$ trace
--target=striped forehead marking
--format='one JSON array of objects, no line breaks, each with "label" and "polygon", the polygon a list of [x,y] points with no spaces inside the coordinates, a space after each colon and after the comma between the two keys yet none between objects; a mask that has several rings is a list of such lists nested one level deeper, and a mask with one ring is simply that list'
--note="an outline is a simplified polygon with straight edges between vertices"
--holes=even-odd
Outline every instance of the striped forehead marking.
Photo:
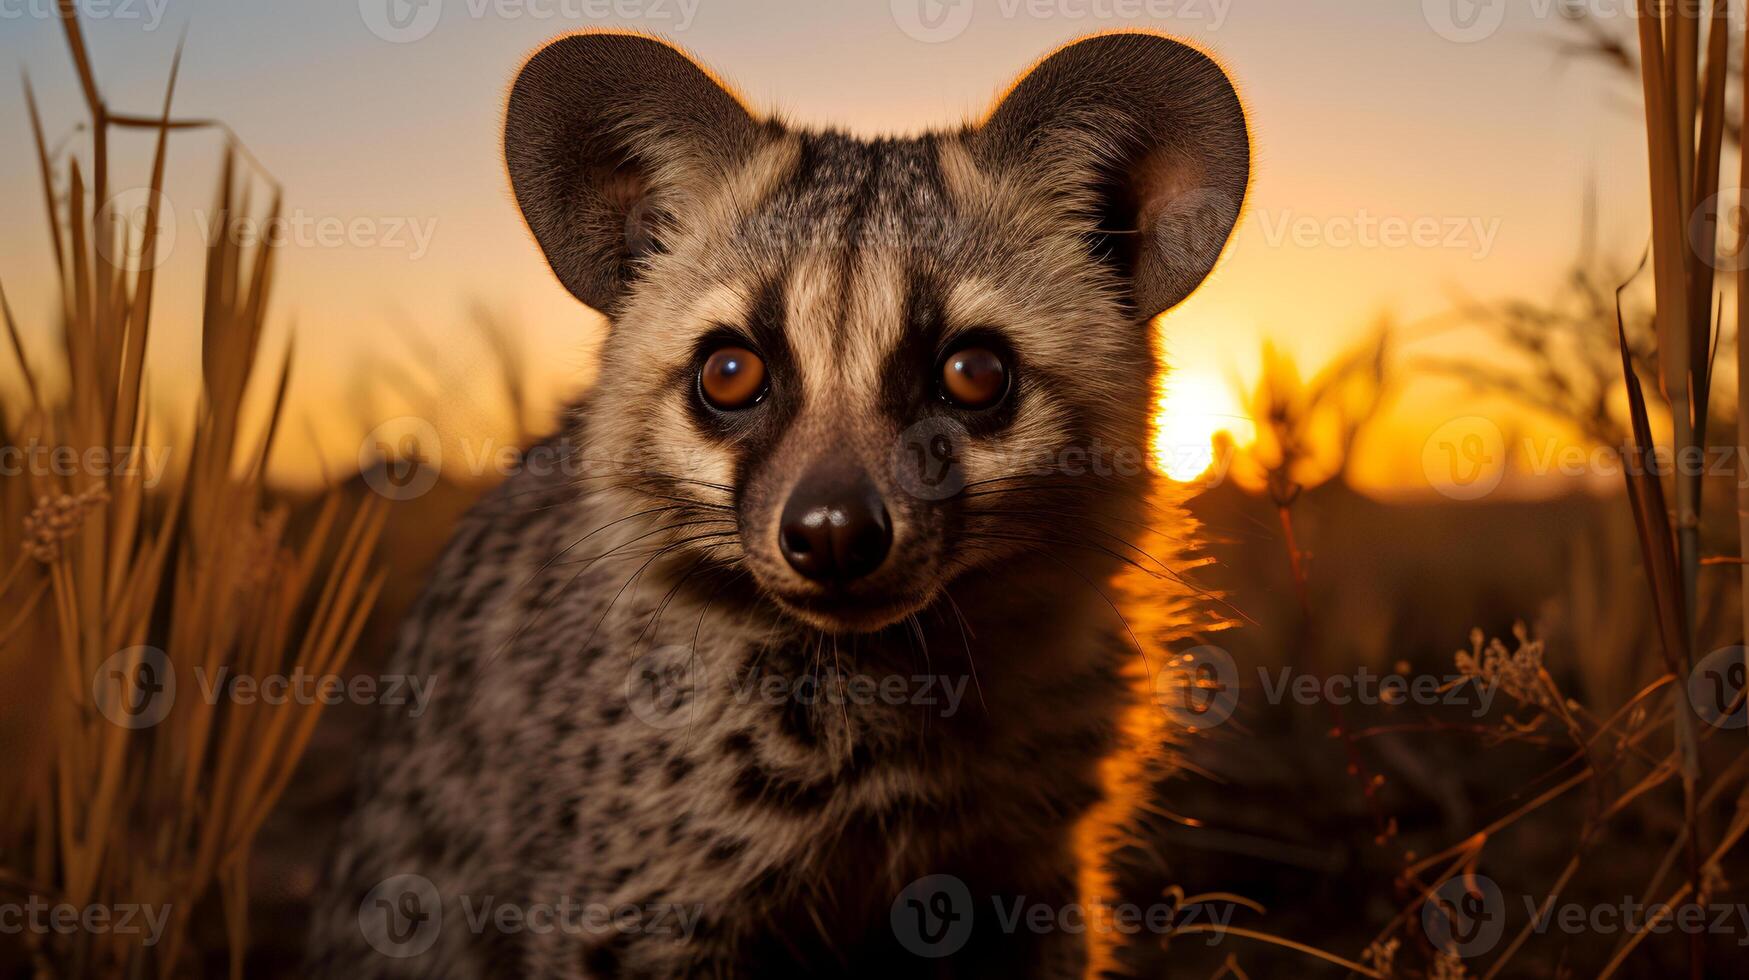
[{"label": "striped forehead marking", "polygon": [[781,225],[790,255],[777,274],[784,277],[786,323],[808,398],[873,397],[889,354],[904,341],[908,298],[918,266],[951,220],[951,203],[943,185],[935,139],[860,141],[829,132],[805,139],[789,181],[775,194],[761,219]]}]

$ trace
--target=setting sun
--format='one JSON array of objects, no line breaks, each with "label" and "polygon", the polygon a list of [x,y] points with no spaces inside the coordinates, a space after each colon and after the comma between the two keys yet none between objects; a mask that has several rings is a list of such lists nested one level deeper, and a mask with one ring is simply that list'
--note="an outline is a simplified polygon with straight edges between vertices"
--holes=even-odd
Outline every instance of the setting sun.
[{"label": "setting sun", "polygon": [[1205,474],[1215,463],[1214,437],[1225,430],[1239,446],[1249,445],[1255,438],[1255,428],[1229,384],[1208,375],[1193,373],[1174,373],[1162,382],[1154,429],[1153,449],[1155,466],[1172,480],[1189,483]]}]

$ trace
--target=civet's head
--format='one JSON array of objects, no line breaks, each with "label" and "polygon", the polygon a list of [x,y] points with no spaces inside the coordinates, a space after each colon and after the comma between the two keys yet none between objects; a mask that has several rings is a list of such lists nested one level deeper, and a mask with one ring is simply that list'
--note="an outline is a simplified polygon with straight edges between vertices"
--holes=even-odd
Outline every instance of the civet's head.
[{"label": "civet's head", "polygon": [[1149,320],[1186,297],[1211,270],[1241,210],[1251,158],[1242,106],[1224,72],[1205,54],[1165,37],[1134,32],[1097,36],[1057,50],[1020,79],[981,124],[916,138],[863,140],[759,118],[681,52],[645,36],[593,32],[552,42],[528,61],[509,95],[505,152],[515,195],[554,272],[571,293],[612,321],[590,407],[590,453],[629,465],[622,481],[671,524],[700,561],[740,562],[783,611],[828,631],[871,631],[924,607],[959,576],[1038,553],[1101,545],[1116,527],[1097,518],[1138,493],[1156,367]]}]

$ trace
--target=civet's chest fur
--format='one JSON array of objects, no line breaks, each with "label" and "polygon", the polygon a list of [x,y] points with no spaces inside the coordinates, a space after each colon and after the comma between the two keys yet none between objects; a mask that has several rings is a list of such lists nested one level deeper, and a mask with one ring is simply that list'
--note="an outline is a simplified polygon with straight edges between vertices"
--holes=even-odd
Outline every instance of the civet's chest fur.
[{"label": "civet's chest fur", "polygon": [[[993,893],[1070,902],[1078,887],[1068,831],[1100,793],[1095,763],[1116,747],[1124,689],[1114,659],[1134,656],[1091,615],[1049,600],[1057,584],[1010,580],[1003,588],[1047,616],[1018,614],[969,590],[962,599],[986,659],[973,685],[958,624],[924,616],[920,633],[833,640],[741,614],[730,603],[656,582],[618,592],[645,561],[641,548],[583,569],[554,555],[602,522],[570,490],[530,487],[533,478],[512,481],[468,519],[403,638],[401,669],[430,673],[437,693],[426,714],[400,732],[405,741],[378,755],[342,873],[361,898],[375,883],[406,872],[429,877],[446,904],[437,957],[453,975],[473,975],[496,963],[510,974],[676,976],[699,972],[770,976],[793,954],[827,974],[855,967],[881,977],[883,958],[901,954],[888,919],[902,887],[925,874],[950,873]],[[528,907],[575,901],[697,915],[689,942],[667,933],[477,935],[465,927],[464,898]],[[1083,661],[1068,675],[1015,662],[1015,651]],[[637,536],[598,536],[569,554],[584,562]],[[391,974],[401,963],[369,952],[350,969]],[[337,934],[356,933],[357,902],[338,906]],[[889,684],[886,691],[851,690],[865,679]]]},{"label": "civet's chest fur", "polygon": [[1003,898],[1057,906],[1098,899],[1104,843],[1150,743],[1144,645],[1116,609],[1114,573],[1165,564],[1135,542],[1152,520],[1144,456],[1155,366],[1147,321],[1206,275],[1237,215],[1249,162],[1242,116],[1221,72],[1198,53],[1153,35],[1112,35],[1069,47],[1034,70],[982,126],[954,134],[870,142],[761,124],[675,52],[640,36],[585,35],[557,42],[530,61],[511,96],[506,150],[519,201],[561,282],[613,322],[596,387],[552,441],[465,519],[403,632],[393,669],[431,677],[436,697],[421,717],[392,719],[370,754],[326,904],[318,910],[311,962],[333,976],[1079,975],[1110,963],[1084,935],[1000,927],[987,910]]}]

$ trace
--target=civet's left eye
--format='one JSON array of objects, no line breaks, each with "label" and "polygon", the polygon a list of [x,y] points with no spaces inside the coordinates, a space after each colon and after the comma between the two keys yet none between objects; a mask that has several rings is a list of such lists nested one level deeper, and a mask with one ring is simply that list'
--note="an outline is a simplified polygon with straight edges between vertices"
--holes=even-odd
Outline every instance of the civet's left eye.
[{"label": "civet's left eye", "polygon": [[759,356],[747,348],[731,345],[719,348],[709,355],[700,369],[699,380],[700,389],[705,399],[715,408],[726,411],[750,407],[765,393],[766,383],[765,365]]},{"label": "civet's left eye", "polygon": [[955,405],[969,409],[980,409],[994,406],[1007,394],[1010,382],[1008,366],[1000,355],[988,348],[980,346],[968,346],[955,351],[944,360],[941,370],[941,385],[944,396]]}]

